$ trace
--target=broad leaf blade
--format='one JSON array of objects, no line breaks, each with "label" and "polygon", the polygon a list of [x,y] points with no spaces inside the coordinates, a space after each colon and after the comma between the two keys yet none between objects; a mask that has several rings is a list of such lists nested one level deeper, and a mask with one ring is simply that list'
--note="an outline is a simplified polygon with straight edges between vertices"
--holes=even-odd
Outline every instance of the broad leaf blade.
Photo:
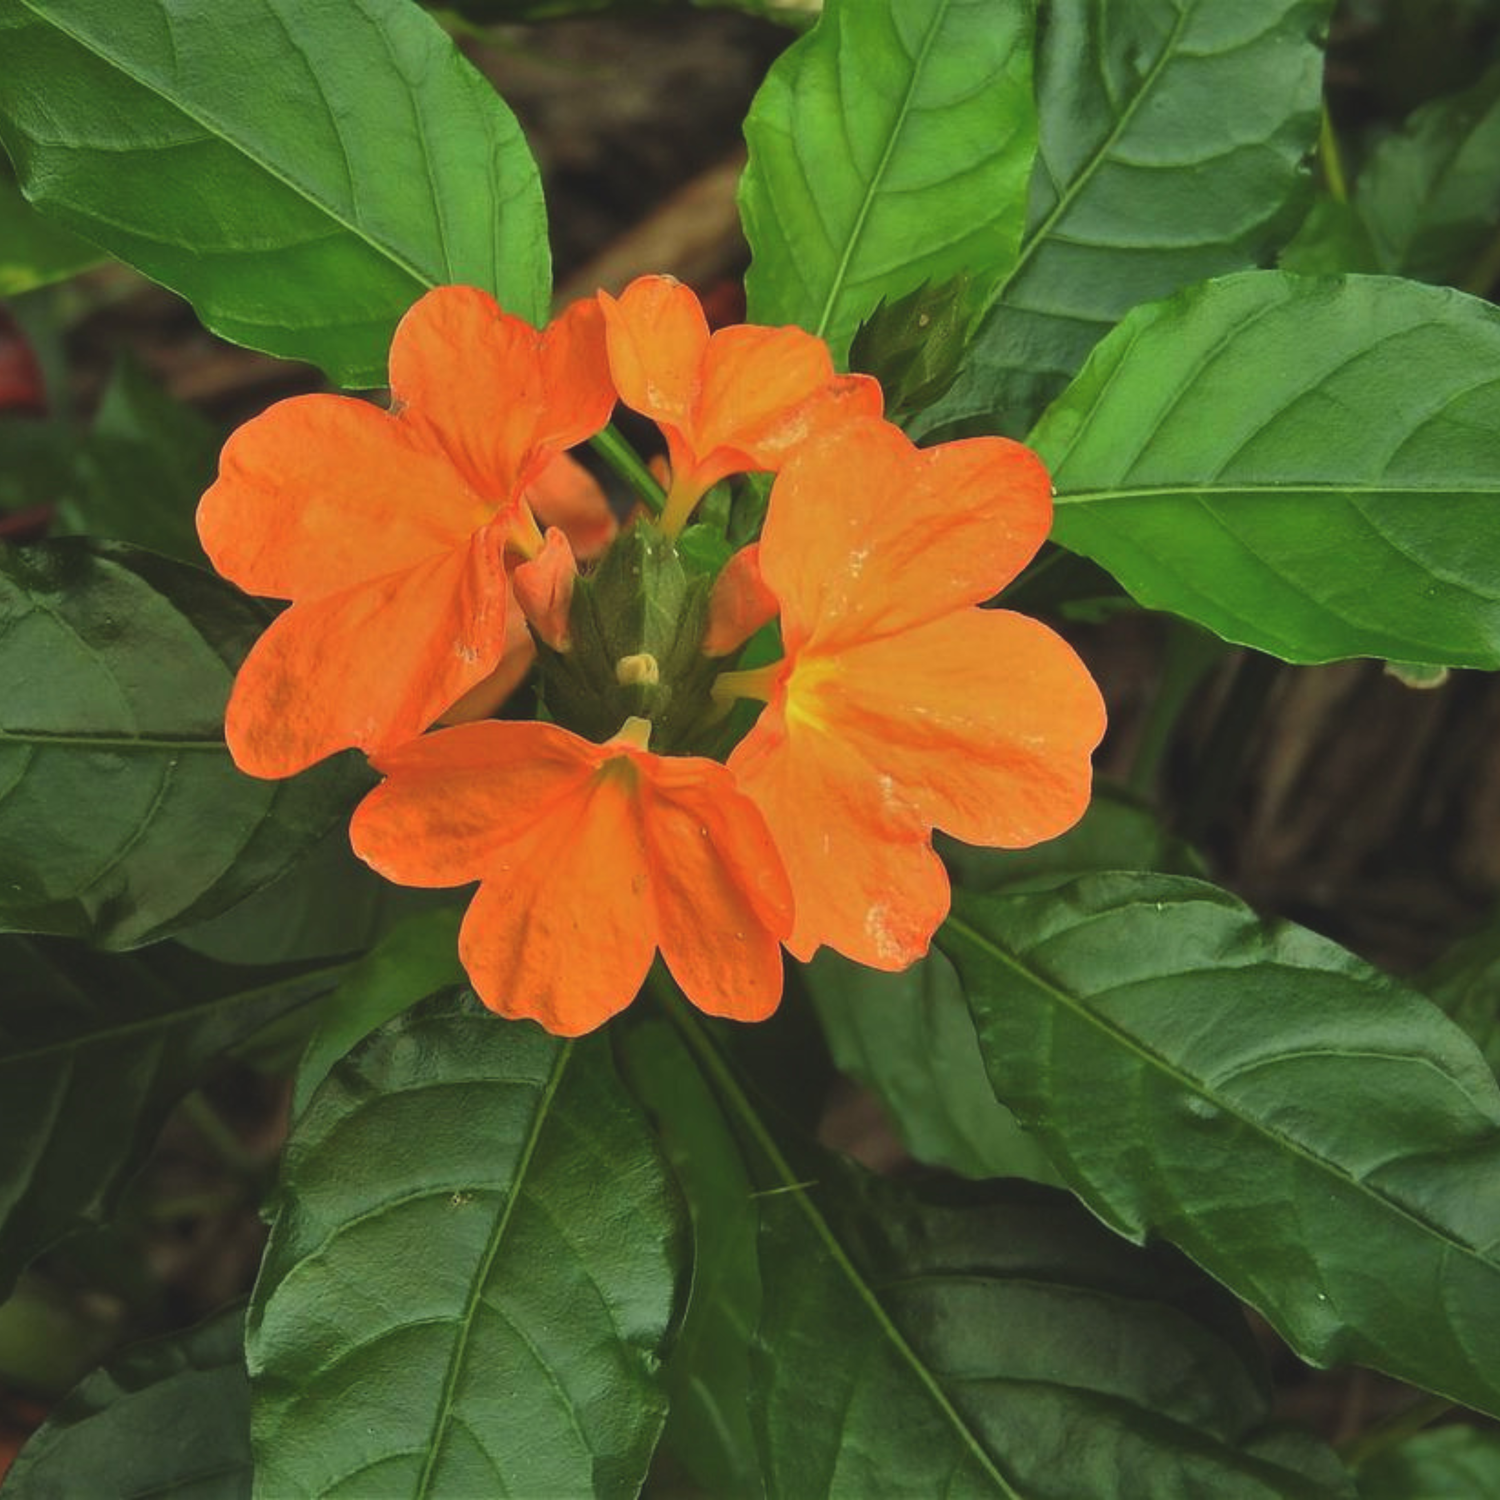
[{"label": "broad leaf blade", "polygon": [[1473,1045],[1429,1003],[1328,941],[1286,924],[1263,926],[1239,901],[1212,886],[1176,876],[1094,875],[1051,892],[961,899],[940,940],[964,981],[996,1092],[1046,1143],[1053,1160],[1096,1212],[1130,1237],[1166,1236],[1264,1314],[1303,1357],[1318,1364],[1358,1360],[1491,1412],[1500,1410],[1500,1089]]},{"label": "broad leaf blade", "polygon": [[170,1109],[232,1046],[335,984],[343,967],[286,977],[258,974],[251,978],[160,949],[140,956],[100,956],[61,942],[2,938],[0,964],[6,980],[0,1000],[0,1162],[0,1297],[4,1297],[24,1264],[70,1231],[106,1220],[122,1187],[148,1153]]},{"label": "broad leaf blade", "polygon": [[56,933],[121,948],[139,945],[220,912],[282,874],[343,815],[369,777],[349,759],[336,759],[284,783],[253,780],[236,771],[222,739],[222,716],[234,670],[269,617],[267,610],[212,575],[134,548],[71,539],[0,551],[0,859],[0,930]]},{"label": "broad leaf blade", "polygon": [[252,1303],[247,1347],[253,1387],[258,1495],[634,1495],[642,1483],[666,1411],[658,1366],[680,1294],[682,1214],[646,1123],[618,1083],[603,1038],[565,1044],[527,1023],[506,1023],[463,996],[439,998],[395,1020],[336,1067],[298,1121],[288,1149],[280,1208]]},{"label": "broad leaf blade", "polygon": [[186,1332],[134,1346],[83,1380],[28,1442],[0,1487],[4,1500],[42,1500],[46,1497],[126,1497],[172,1496],[176,1500],[250,1500],[252,1475],[249,1429],[249,1388],[243,1357],[243,1309],[237,1306]]},{"label": "broad leaf blade", "polygon": [[6,163],[0,158],[0,297],[13,297],[69,277],[95,265],[105,258],[98,248],[48,220],[27,203]]},{"label": "broad leaf blade", "polygon": [[772,1494],[862,1498],[876,1494],[1025,1497],[1029,1500],[1116,1500],[1124,1494],[1176,1500],[1211,1494],[1305,1500],[1351,1493],[1328,1456],[1307,1445],[1263,1447],[1268,1405],[1253,1351],[1233,1309],[1168,1252],[1136,1252],[1098,1226],[1066,1195],[1019,1182],[978,1195],[906,1188],[823,1164],[813,1186],[766,1195],[761,1256],[767,1303],[759,1332],[753,1407]]},{"label": "broad leaf blade", "polygon": [[1133,313],[1097,350],[1082,373],[1040,421],[1030,440],[1048,462],[1058,494],[1054,538],[1109,570],[1140,603],[1186,616],[1227,639],[1300,663],[1364,656],[1455,666],[1500,667],[1500,311],[1472,297],[1400,280],[1372,277],[1317,279],[1253,272],[1206,284]]},{"label": "broad leaf blade", "polygon": [[964,271],[972,273],[975,311],[1015,261],[1037,133],[1031,94],[1030,17],[1028,4],[997,6],[990,0],[831,0],[814,31],[787,51],[769,72],[745,123],[750,156],[741,191],[741,208],[754,258],[746,280],[750,316],[760,323],[797,323],[829,341],[836,360],[842,360],[856,327],[881,301]]},{"label": "broad leaf blade", "polygon": [[1036,60],[1041,143],[1020,259],[975,342],[968,371],[928,418],[928,431],[963,419],[1019,436],[1080,365],[1095,342],[1131,307],[1201,279],[1264,263],[1296,225],[1307,182],[1304,159],[1317,138],[1323,60],[1315,37],[1327,22],[1331,0],[1062,0],[1047,7]]},{"label": "broad leaf blade", "polygon": [[389,337],[399,316],[431,284],[468,283],[493,291],[510,311],[535,320],[545,316],[549,269],[540,185],[528,147],[511,113],[430,17],[403,0],[350,0],[335,6],[294,6],[279,0],[148,1],[102,9],[90,0],[4,0],[0,5],[0,134],[30,200],[63,223],[191,300],[205,324],[225,338],[281,356],[311,360],[345,385],[383,385]]},{"label": "broad leaf blade", "polygon": [[1454,1425],[1418,1434],[1359,1468],[1359,1500],[1477,1500],[1500,1493],[1500,1435],[1493,1430],[1463,1425]]}]

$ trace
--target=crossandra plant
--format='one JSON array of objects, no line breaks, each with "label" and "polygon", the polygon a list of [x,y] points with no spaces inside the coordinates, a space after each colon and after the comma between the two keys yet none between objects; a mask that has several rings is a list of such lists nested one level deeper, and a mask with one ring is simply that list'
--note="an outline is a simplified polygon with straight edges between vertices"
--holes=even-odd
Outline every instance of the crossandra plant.
[{"label": "crossandra plant", "polygon": [[[1215,749],[1230,758],[1269,664],[1383,660],[1413,685],[1500,663],[1500,267],[1500,71],[1470,70],[1408,115],[1339,137],[1322,97],[1329,0],[850,0],[744,7],[794,26],[744,120],[745,322],[716,326],[668,265],[554,308],[543,193],[526,135],[453,38],[490,23],[601,7],[476,1],[435,16],[407,0],[0,0],[0,135],[15,172],[0,201],[0,283],[41,346],[68,280],[108,257],[179,293],[220,338],[318,369],[331,387],[269,404],[228,435],[207,491],[179,481],[202,424],[128,376],[84,434],[57,412],[0,418],[0,644],[0,1381],[53,1400],[4,1482],[4,1496],[611,1496],[1402,1497],[1499,1494],[1500,1340],[1500,967],[1492,934],[1459,946],[1420,988],[1224,889],[1192,839],[1236,779],[1209,762],[1191,790],[1161,786],[1160,759],[1206,670],[1231,664]],[[145,1303],[140,1171],[169,1118],[244,1159],[203,1085],[245,1058],[288,1083],[273,1181],[240,1175],[270,1228],[248,1298],[103,1357],[66,1397],[40,1374],[42,1310],[60,1285]],[[1093,774],[1108,699],[1085,662],[1149,611],[1166,651],[1125,789]],[[1397,1405],[1338,1434],[1277,1406],[1270,1358],[1383,1372]],[[902,1145],[903,1171],[878,1174],[831,1151],[816,1127],[839,1074],[878,1098]],[[1453,35],[1490,35],[1454,3]]]}]

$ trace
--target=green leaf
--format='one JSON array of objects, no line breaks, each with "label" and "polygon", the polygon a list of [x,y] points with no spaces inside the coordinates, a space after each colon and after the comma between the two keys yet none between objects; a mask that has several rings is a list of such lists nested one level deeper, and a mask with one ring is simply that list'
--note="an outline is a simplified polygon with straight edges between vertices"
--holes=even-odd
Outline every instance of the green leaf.
[{"label": "green leaf", "polygon": [[293,1128],[279,1208],[251,1307],[247,1347],[253,1390],[258,1495],[635,1495],[643,1480],[666,1412],[659,1367],[679,1297],[684,1250],[682,1212],[646,1123],[617,1081],[604,1037],[565,1044],[528,1023],[504,1022],[464,997],[439,997],[390,1023],[335,1068]]},{"label": "green leaf", "polygon": [[46,1497],[87,1496],[93,1500],[170,1495],[176,1500],[250,1500],[252,1475],[249,1436],[249,1389],[242,1348],[243,1309],[237,1306],[186,1332],[134,1346],[83,1380],[25,1445],[0,1489],[6,1500],[42,1500]]},{"label": "green leaf", "polygon": [[1500,923],[1492,923],[1458,944],[1420,978],[1420,988],[1476,1043],[1496,1074],[1500,1076]]},{"label": "green leaf", "polygon": [[436,993],[465,983],[457,946],[462,910],[451,907],[409,917],[398,924],[369,952],[356,962],[324,1007],[298,1067],[292,1104],[293,1117],[300,1116],[333,1066],[359,1042],[406,1009]]},{"label": "green leaf", "polygon": [[811,1186],[766,1195],[761,1252],[767,1307],[758,1332],[753,1415],[765,1450],[769,1493],[794,1496],[928,1495],[1113,1500],[1129,1495],[1174,1500],[1210,1495],[1288,1499],[1352,1494],[1328,1454],[1266,1433],[1267,1399],[1258,1359],[1234,1308],[1168,1251],[1134,1251],[1097,1225],[1068,1195],[1024,1183],[997,1184],[985,1193],[906,1187],[826,1163]]},{"label": "green leaf", "polygon": [[882,301],[967,270],[973,275],[974,312],[1015,262],[1037,133],[1032,101],[1029,4],[997,6],[990,0],[831,0],[815,30],[785,52],[770,70],[745,122],[750,157],[741,188],[741,210],[754,258],[745,282],[751,318],[767,324],[795,323],[826,339],[841,362],[857,326]]},{"label": "green leaf", "polygon": [[0,551],[0,755],[0,929],[77,935],[116,949],[138,945],[215,914],[280,876],[345,813],[369,775],[349,757],[337,758],[287,782],[256,781],[237,772],[222,741],[222,714],[235,668],[270,616],[268,610],[208,573],[130,547],[69,539]]},{"label": "green leaf", "polygon": [[1052,892],[960,899],[939,938],[964,982],[997,1095],[1046,1141],[1052,1160],[1096,1212],[1126,1236],[1169,1238],[1268,1318],[1300,1355],[1317,1364],[1357,1360],[1491,1412],[1500,1407],[1500,1089],[1471,1042],[1424,999],[1323,938],[1286,924],[1262,924],[1235,897],[1180,876],[1093,875]]},{"label": "green leaf", "polygon": [[1481,1500],[1500,1493],[1500,1433],[1470,1426],[1454,1425],[1418,1434],[1359,1468],[1359,1500]]},{"label": "green leaf", "polygon": [[1428,104],[1413,113],[1398,132],[1386,138],[1372,152],[1357,181],[1353,200],[1372,244],[1380,270],[1433,282],[1454,281],[1466,272],[1500,225],[1500,67],[1495,67],[1471,88]]},{"label": "green leaf", "polygon": [[962,420],[1019,436],[1082,363],[1090,348],[1129,308],[1204,278],[1264,263],[1299,220],[1308,180],[1303,161],[1318,136],[1323,59],[1316,38],[1328,20],[1330,0],[1055,0],[1048,8],[1036,58],[1040,145],[1020,257],[977,337],[967,373],[927,418],[928,431]]},{"label": "green leaf", "polygon": [[763,1496],[764,1489],[748,1413],[751,1340],[762,1306],[757,1247],[759,1211],[745,1159],[721,1106],[681,1040],[667,1023],[655,1019],[624,1030],[623,1049],[627,1082],[657,1126],[662,1147],[690,1210],[693,1233],[693,1268],[690,1298],[665,1373],[670,1406],[661,1445],[713,1500]]},{"label": "green leaf", "polygon": [[544,213],[535,164],[513,115],[431,19],[404,0],[345,0],[341,5],[287,8],[273,0],[147,0],[102,10],[91,0],[0,0],[0,132],[28,198],[58,221],[190,299],[207,326],[227,339],[280,356],[312,361],[344,385],[383,385],[389,336],[403,311],[432,284],[467,283],[492,291],[510,311],[536,321],[546,316],[549,272]]},{"label": "green leaf", "polygon": [[291,976],[226,971],[167,948],[140,955],[105,956],[63,942],[5,938],[0,939],[0,970],[7,977],[0,1001],[0,1095],[6,1150],[0,1160],[0,1298],[7,1293],[22,1265],[71,1231],[107,1220],[124,1184],[145,1157],[170,1109],[228,1050],[267,1024],[334,985],[344,966]]},{"label": "green leaf", "polygon": [[88,534],[128,542],[201,566],[207,566],[194,523],[196,505],[213,478],[221,437],[194,410],[168,396],[128,357],[118,364],[89,434],[75,449],[75,470],[69,490],[60,497],[52,533]]},{"label": "green leaf", "polygon": [[1353,204],[1321,196],[1314,203],[1297,234],[1281,251],[1277,263],[1281,269],[1303,275],[1321,275],[1345,272],[1374,273],[1382,270],[1367,229]]},{"label": "green leaf", "polygon": [[1053,539],[1106,567],[1141,604],[1178,613],[1230,640],[1297,663],[1366,656],[1453,666],[1500,667],[1500,479],[1500,311],[1472,297],[1396,279],[1357,277],[1313,280],[1254,271],[1203,285],[1133,313],[1104,343],[1030,436],[1052,471],[1058,497]]},{"label": "green leaf", "polygon": [[77,238],[38,213],[23,197],[7,162],[0,156],[0,297],[10,298],[72,276],[106,259],[97,247]]}]

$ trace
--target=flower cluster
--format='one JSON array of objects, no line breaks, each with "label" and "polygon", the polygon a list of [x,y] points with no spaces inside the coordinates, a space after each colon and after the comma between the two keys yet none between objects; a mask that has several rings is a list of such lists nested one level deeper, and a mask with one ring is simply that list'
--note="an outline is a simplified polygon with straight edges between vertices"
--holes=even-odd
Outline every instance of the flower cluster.
[{"label": "flower cluster", "polygon": [[[825,945],[875,968],[900,969],[924,953],[950,899],[932,830],[1000,848],[1028,845],[1065,831],[1083,812],[1105,713],[1094,683],[1066,642],[1032,619],[983,605],[1030,561],[1051,525],[1050,481],[1034,453],[1003,438],[979,438],[920,450],[884,418],[876,381],[835,373],[825,345],[797,328],[730,327],[711,333],[690,290],[659,276],[572,307],[541,333],[471,288],[438,288],[406,314],[391,346],[391,409],[336,395],[282,401],[233,435],[199,513],[200,536],[217,569],[247,590],[291,601],[244,661],[225,720],[236,763],[256,776],[286,776],[339,749],[362,748],[385,778],[355,811],[350,837],[361,858],[397,882],[428,887],[480,883],[460,933],[461,959],[489,1007],[572,1036],[596,1027],[632,1000],[658,951],[682,991],[705,1012],[749,1021],[769,1015],[781,996],[781,947],[803,960]],[[617,400],[658,425],[666,446],[665,499],[619,526],[599,486],[565,451],[603,431]],[[536,664],[542,719],[488,718]],[[737,475],[775,476],[765,490]]]}]

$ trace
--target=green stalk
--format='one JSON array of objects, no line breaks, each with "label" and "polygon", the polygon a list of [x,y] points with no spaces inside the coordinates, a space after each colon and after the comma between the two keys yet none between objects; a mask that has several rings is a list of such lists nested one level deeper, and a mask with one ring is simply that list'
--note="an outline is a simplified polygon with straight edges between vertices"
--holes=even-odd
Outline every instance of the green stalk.
[{"label": "green stalk", "polygon": [[666,504],[665,493],[644,462],[613,425],[609,425],[589,440],[592,447],[618,475],[630,485],[653,516],[660,516]]}]

